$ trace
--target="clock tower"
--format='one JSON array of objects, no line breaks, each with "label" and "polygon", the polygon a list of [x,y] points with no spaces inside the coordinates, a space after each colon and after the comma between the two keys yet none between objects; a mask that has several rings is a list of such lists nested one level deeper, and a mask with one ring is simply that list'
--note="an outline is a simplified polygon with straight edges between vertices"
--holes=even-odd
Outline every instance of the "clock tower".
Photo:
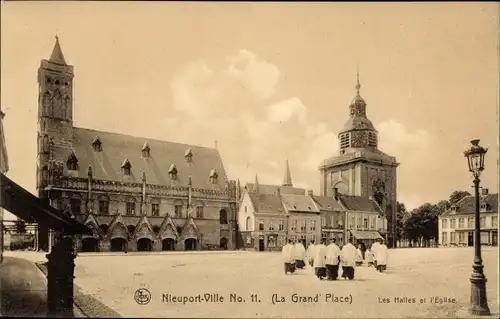
[{"label": "clock tower", "polygon": [[394,234],[396,229],[391,221],[395,219],[397,204],[396,206],[397,197],[396,170],[399,164],[394,157],[388,155],[378,149],[378,133],[366,113],[366,103],[360,94],[359,71],[357,77],[356,94],[349,106],[350,114],[349,118],[339,133],[340,149],[338,155],[325,160],[318,166],[321,173],[320,188],[321,195],[330,197],[334,196],[334,189],[343,194],[371,198],[377,202],[385,214],[389,224],[388,232]]}]

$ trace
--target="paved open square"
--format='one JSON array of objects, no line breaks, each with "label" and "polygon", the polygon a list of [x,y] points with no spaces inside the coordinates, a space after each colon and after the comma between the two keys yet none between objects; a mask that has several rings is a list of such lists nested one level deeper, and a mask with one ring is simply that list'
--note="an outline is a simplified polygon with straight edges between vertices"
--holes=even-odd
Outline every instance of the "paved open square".
[{"label": "paved open square", "polygon": [[[326,317],[461,317],[466,316],[470,295],[469,277],[473,255],[473,248],[424,248],[390,250],[388,270],[383,274],[365,266],[356,269],[356,279],[352,281],[318,281],[310,267],[285,276],[280,254],[274,253],[241,252],[211,253],[207,252],[151,254],[80,254],[76,260],[76,283],[85,293],[90,294],[125,317],[285,317],[289,318]],[[490,311],[498,315],[498,253],[496,248],[484,248],[483,253]],[[139,288],[146,288],[151,294],[151,300],[146,304],[138,304],[133,296]],[[294,302],[293,295],[304,297],[318,297],[318,301]],[[188,297],[188,303],[173,303],[171,297]],[[37,254],[27,257],[36,259],[44,256]],[[236,295],[235,299],[230,299],[231,294]]]}]

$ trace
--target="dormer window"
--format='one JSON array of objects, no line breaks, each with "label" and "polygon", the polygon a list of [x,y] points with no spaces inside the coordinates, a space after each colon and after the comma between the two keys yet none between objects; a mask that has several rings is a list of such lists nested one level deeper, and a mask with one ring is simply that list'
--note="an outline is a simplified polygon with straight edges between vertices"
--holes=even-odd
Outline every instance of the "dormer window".
[{"label": "dormer window", "polygon": [[192,162],[192,160],[193,154],[191,149],[187,149],[189,150],[186,150],[185,154],[185,158],[187,162]]},{"label": "dormer window", "polygon": [[457,212],[458,210],[458,206],[454,205],[451,206],[451,211],[453,212]]},{"label": "dormer window", "polygon": [[125,159],[121,167],[122,170],[124,175],[129,176],[131,175],[131,164],[129,160],[127,159]]},{"label": "dormer window", "polygon": [[177,180],[177,177],[178,171],[175,165],[176,164],[172,164],[170,167],[168,172],[171,180]]},{"label": "dormer window", "polygon": [[481,212],[486,212],[488,210],[488,206],[487,203],[483,202],[480,204],[480,208]]},{"label": "dormer window", "polygon": [[141,152],[142,150],[142,157],[145,158],[149,158],[150,156],[150,148],[148,143],[146,142],[143,146]]},{"label": "dormer window", "polygon": [[214,169],[213,168],[210,172],[209,177],[211,183],[213,184],[217,184],[218,174],[216,170]]},{"label": "dormer window", "polygon": [[92,143],[92,147],[95,152],[102,152],[102,143],[99,137],[100,136],[96,136],[93,141]]},{"label": "dormer window", "polygon": [[66,163],[67,167],[68,170],[77,171],[78,169],[78,160],[74,152],[71,152],[70,156],[68,158]]}]

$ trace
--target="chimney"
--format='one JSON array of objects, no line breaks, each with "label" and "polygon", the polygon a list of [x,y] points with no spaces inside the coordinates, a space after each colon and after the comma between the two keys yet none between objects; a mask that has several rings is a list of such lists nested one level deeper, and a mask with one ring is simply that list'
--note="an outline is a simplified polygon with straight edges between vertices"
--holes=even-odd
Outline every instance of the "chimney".
[{"label": "chimney", "polygon": [[313,195],[313,190],[307,190],[307,195],[312,197]]},{"label": "chimney", "polygon": [[489,189],[487,188],[482,188],[482,192],[481,195],[483,196],[487,196],[489,193]]},{"label": "chimney", "polygon": [[333,190],[333,196],[335,200],[338,200],[338,188],[334,187]]}]

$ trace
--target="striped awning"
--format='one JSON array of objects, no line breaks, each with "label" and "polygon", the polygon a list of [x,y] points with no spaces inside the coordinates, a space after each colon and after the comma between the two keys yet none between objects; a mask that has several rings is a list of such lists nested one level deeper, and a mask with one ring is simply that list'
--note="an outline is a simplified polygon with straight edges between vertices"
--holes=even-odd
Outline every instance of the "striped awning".
[{"label": "striped awning", "polygon": [[350,231],[353,237],[354,237],[359,240],[368,239],[374,240],[377,239],[383,239],[383,237],[376,231]]}]

